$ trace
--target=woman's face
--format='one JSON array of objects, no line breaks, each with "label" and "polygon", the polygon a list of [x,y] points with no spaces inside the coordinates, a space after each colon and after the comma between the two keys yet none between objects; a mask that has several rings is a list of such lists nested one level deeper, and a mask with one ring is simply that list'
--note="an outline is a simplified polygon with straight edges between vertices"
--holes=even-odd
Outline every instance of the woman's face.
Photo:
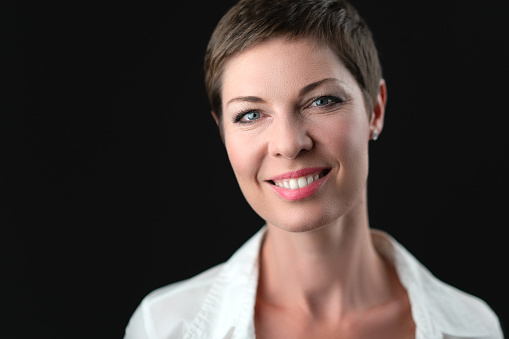
[{"label": "woman's face", "polygon": [[383,123],[383,107],[369,117],[362,92],[354,78],[330,49],[306,39],[302,39],[289,42],[282,39],[272,39],[251,48],[232,58],[225,66],[222,91],[223,115],[221,121],[225,144],[230,161],[242,192],[253,209],[268,223],[289,231],[304,231],[316,229],[357,211],[365,211],[366,184],[368,172],[368,143],[374,130],[380,133]]}]

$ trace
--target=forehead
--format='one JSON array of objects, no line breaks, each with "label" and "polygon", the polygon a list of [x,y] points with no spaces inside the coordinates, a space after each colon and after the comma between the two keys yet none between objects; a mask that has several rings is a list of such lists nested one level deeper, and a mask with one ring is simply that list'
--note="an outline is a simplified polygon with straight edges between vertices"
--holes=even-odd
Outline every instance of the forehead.
[{"label": "forehead", "polygon": [[282,92],[297,91],[308,84],[327,78],[335,78],[348,85],[357,86],[354,78],[334,53],[326,46],[308,39],[301,39],[289,41],[282,38],[275,38],[256,45],[231,58],[225,65],[222,82],[222,94],[223,102],[230,97],[242,95],[278,94]]}]

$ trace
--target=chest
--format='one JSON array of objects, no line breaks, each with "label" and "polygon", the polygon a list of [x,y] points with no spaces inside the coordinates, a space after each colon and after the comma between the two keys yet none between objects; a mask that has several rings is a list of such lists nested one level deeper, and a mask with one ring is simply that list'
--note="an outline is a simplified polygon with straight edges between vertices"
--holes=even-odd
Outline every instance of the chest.
[{"label": "chest", "polygon": [[375,338],[380,339],[415,339],[415,328],[410,324],[400,324],[396,326],[381,328],[373,327],[366,324],[361,328],[347,328],[323,326],[302,326],[302,324],[295,324],[295,326],[279,326],[282,324],[274,325],[267,324],[261,325],[256,325],[256,339],[278,339],[282,338],[305,339],[313,338],[330,339],[371,339]]},{"label": "chest", "polygon": [[409,309],[408,312],[391,312],[389,309],[384,312],[376,312],[359,314],[339,321],[316,321],[311,320],[306,317],[295,312],[280,310],[269,307],[257,307],[255,315],[255,330],[257,339],[278,339],[282,338],[303,339],[315,338],[328,339],[414,339],[416,328]]}]

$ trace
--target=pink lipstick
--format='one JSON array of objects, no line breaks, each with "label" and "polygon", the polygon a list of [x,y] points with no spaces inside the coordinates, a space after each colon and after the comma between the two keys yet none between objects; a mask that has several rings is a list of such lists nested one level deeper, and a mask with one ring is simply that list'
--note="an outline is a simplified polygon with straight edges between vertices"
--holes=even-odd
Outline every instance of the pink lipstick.
[{"label": "pink lipstick", "polygon": [[302,200],[315,194],[325,181],[330,170],[331,169],[320,167],[316,167],[312,168],[307,168],[296,171],[286,173],[273,177],[267,181],[275,192],[279,194],[283,198],[291,201]]}]

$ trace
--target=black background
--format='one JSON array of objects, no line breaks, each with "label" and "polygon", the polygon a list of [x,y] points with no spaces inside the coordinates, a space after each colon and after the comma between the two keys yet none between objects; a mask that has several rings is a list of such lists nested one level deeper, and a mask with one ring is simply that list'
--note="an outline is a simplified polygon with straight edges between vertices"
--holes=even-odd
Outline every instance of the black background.
[{"label": "black background", "polygon": [[[5,84],[0,116],[0,265],[0,338],[120,338],[131,315],[143,297],[157,287],[189,277],[225,260],[264,223],[249,208],[239,191],[209,109],[203,84],[202,60],[210,34],[222,15],[235,1],[133,3],[114,4],[69,1],[61,3],[18,1],[2,9],[2,80]],[[391,233],[439,278],[488,302],[507,328],[508,277],[507,270],[508,183],[507,66],[508,26],[502,1],[451,1],[433,2],[357,0],[353,2],[370,25],[379,48],[389,93],[385,128],[379,140],[371,145],[371,166],[369,189],[371,225]]]}]

